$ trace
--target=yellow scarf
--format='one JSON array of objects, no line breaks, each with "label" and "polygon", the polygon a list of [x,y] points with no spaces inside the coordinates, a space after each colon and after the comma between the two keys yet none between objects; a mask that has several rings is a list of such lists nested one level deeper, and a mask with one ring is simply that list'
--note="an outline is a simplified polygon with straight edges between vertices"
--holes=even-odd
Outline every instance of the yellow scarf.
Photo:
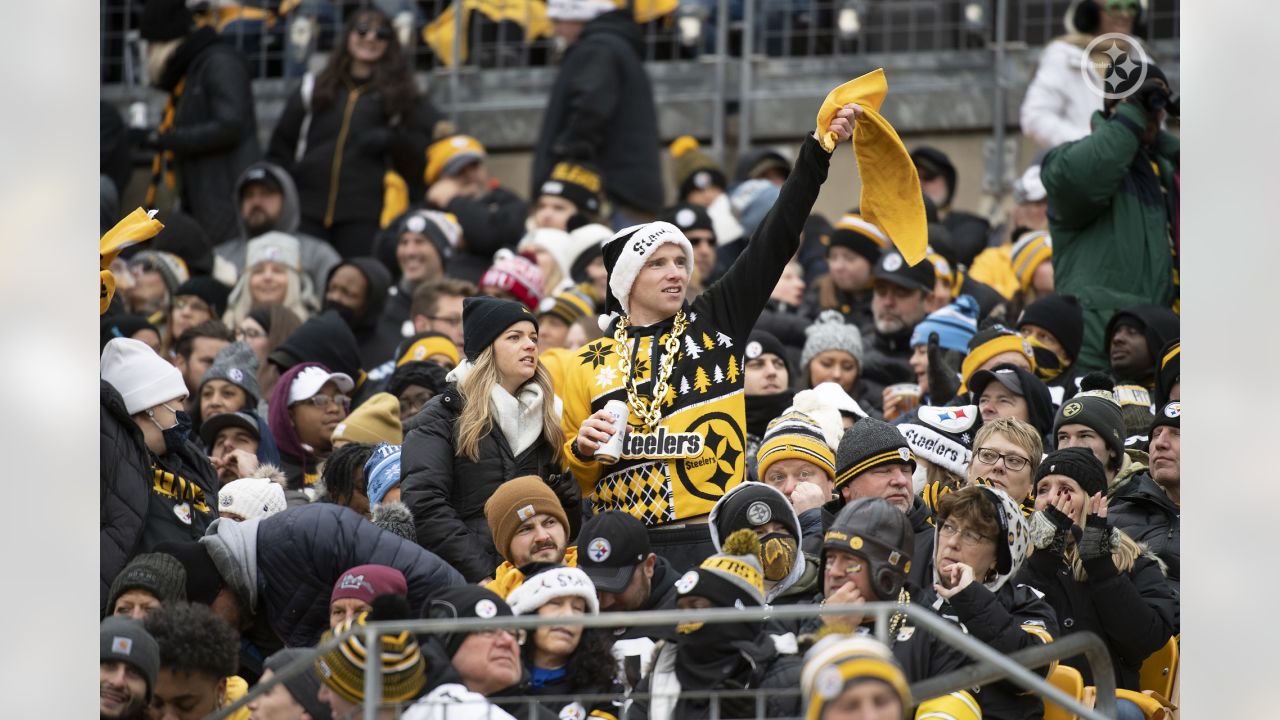
[{"label": "yellow scarf", "polygon": [[835,149],[836,133],[826,130],[837,112],[846,104],[857,103],[864,111],[854,128],[854,150],[862,185],[859,211],[862,217],[884,230],[909,266],[924,260],[928,241],[927,223],[918,174],[914,164],[892,125],[878,113],[887,92],[887,84],[883,69],[877,69],[833,89],[825,99],[817,116],[817,133],[824,148],[830,153]]}]

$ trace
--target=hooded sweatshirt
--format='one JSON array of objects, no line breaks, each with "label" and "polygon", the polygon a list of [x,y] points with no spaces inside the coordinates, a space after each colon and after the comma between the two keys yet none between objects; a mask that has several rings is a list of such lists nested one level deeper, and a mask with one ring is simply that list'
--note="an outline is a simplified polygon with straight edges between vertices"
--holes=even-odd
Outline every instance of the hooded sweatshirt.
[{"label": "hooded sweatshirt", "polygon": [[319,479],[319,465],[322,459],[300,440],[289,413],[288,395],[294,380],[304,369],[314,366],[329,371],[324,364],[313,362],[304,362],[294,366],[284,373],[273,390],[269,405],[268,422],[271,433],[275,440],[287,481],[287,489],[296,490],[315,484]]},{"label": "hooded sweatshirt", "polygon": [[296,186],[289,174],[273,163],[262,161],[249,166],[236,182],[233,195],[233,201],[236,208],[237,236],[214,246],[214,252],[233,265],[239,274],[245,271],[247,241],[253,238],[249,234],[240,211],[242,192],[249,176],[265,170],[280,185],[283,199],[280,215],[271,229],[291,235],[298,239],[300,245],[302,270],[311,283],[312,288],[323,288],[330,271],[342,258],[331,245],[314,237],[298,232],[300,217],[299,204]]},{"label": "hooded sweatshirt", "polygon": [[[798,516],[795,512],[794,508],[782,493],[772,486],[757,482],[740,484],[731,489],[715,504],[709,515],[708,522],[712,543],[717,554],[722,551],[720,538],[725,503],[735,494],[751,487],[756,493],[763,489],[777,494],[790,512],[787,516],[772,518],[785,525],[797,543],[796,559],[787,575],[780,581],[765,581],[765,596],[766,604],[772,604],[776,599],[792,590],[806,573],[806,565],[817,563],[816,559],[799,552],[799,545],[802,539],[802,532]],[[820,587],[809,589],[804,598],[807,601]],[[729,532],[742,528],[729,528]]]},{"label": "hooded sweatshirt", "polygon": [[335,309],[352,330],[358,345],[361,365],[367,368],[374,368],[391,358],[401,339],[397,333],[385,332],[380,321],[387,303],[392,282],[391,274],[381,262],[371,257],[358,257],[344,261],[330,269],[324,287],[327,292],[329,281],[339,268],[346,266],[355,267],[363,276],[367,284],[366,298],[363,309],[357,313],[329,301],[325,301],[325,307]]}]

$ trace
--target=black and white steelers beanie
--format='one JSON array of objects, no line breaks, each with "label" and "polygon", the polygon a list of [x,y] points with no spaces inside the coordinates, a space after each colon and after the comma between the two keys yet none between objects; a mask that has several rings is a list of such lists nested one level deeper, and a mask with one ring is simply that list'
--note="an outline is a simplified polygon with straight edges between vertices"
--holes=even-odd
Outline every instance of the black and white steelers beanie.
[{"label": "black and white steelers beanie", "polygon": [[[634,281],[650,255],[664,244],[676,244],[684,251],[689,269],[693,267],[693,256],[692,245],[683,233],[673,224],[661,221],[632,226],[621,230],[603,244],[603,257],[608,275],[608,285],[606,295],[606,313],[617,315],[630,313],[629,299]],[[612,317],[600,320],[602,328],[612,321]]]}]

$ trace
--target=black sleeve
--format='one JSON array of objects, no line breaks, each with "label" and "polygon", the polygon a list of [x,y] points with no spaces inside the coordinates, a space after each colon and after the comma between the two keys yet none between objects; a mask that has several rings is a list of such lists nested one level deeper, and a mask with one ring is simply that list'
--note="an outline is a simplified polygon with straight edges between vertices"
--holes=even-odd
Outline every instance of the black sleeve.
[{"label": "black sleeve", "polygon": [[123,195],[131,173],[130,146],[127,130],[120,114],[114,106],[104,101],[100,101],[100,173],[111,178],[119,193]]},{"label": "black sleeve", "polygon": [[302,123],[306,113],[302,103],[300,90],[295,90],[290,95],[271,135],[265,159],[278,165],[292,173]]},{"label": "black sleeve", "polygon": [[524,225],[528,212],[528,205],[512,192],[502,188],[497,188],[481,198],[456,197],[443,209],[456,216],[463,230],[463,240],[469,253],[487,257],[502,248],[514,248],[524,233]]},{"label": "black sleeve", "polygon": [[231,53],[216,53],[210,57],[203,77],[207,103],[212,116],[201,122],[176,126],[160,136],[160,144],[164,149],[173,151],[177,156],[195,156],[232,150],[250,134],[255,133],[253,100],[246,68],[238,56]]},{"label": "black sleeve", "polygon": [[108,417],[105,410],[102,415],[100,442],[101,468],[100,475],[100,606],[105,609],[111,583],[132,557],[142,535],[149,502],[150,479],[145,473],[147,455],[120,432],[111,431],[121,429],[118,421]]},{"label": "black sleeve", "polygon": [[961,621],[973,636],[1005,654],[1024,648],[1046,643],[1058,632],[1056,614],[1044,599],[1035,598],[1030,588],[1022,588],[1028,595],[1027,600],[1011,610],[1004,605],[997,596],[982,584],[975,582],[949,600],[950,605]]},{"label": "black sleeve", "polygon": [[1085,563],[1087,589],[1094,604],[1109,646],[1123,660],[1136,665],[1160,648],[1176,633],[1179,623],[1178,600],[1157,564],[1144,557],[1139,557],[1130,573],[1119,573],[1110,557],[1102,557]]},{"label": "black sleeve", "polygon": [[450,423],[444,417],[434,414],[431,420],[406,436],[402,451],[402,498],[413,514],[420,546],[437,554],[460,572],[469,583],[474,583],[492,575],[494,568],[488,565],[483,543],[461,519],[452,501],[454,492],[454,450]]},{"label": "black sleeve", "polygon": [[416,198],[421,198],[425,190],[424,174],[426,165],[426,150],[432,140],[436,124],[440,119],[440,114],[427,97],[422,97],[418,101],[413,112],[398,125],[388,150],[391,164],[409,186],[411,202]]},{"label": "black sleeve", "polygon": [[823,520],[823,508],[814,508],[798,514],[802,532],[802,551],[820,557],[825,530]]},{"label": "black sleeve", "polygon": [[728,329],[733,340],[744,340],[756,323],[786,264],[798,250],[801,233],[829,169],[831,155],[810,135],[802,144],[795,167],[782,187],[775,203],[751,237],[745,249],[721,279],[708,288],[699,299],[699,305],[705,300],[717,325]]},{"label": "black sleeve", "polygon": [[596,41],[587,41],[578,46],[560,71],[570,78],[566,88],[567,122],[562,132],[554,140],[552,146],[553,159],[567,157],[593,163],[606,143],[612,128],[612,119],[619,101],[619,75],[613,54],[608,46]]}]

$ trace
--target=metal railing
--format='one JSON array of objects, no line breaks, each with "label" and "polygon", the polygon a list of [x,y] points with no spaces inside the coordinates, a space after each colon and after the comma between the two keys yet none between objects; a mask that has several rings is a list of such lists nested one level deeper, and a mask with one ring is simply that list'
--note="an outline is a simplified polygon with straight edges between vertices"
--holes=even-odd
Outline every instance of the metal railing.
[{"label": "metal railing", "polygon": [[[857,614],[875,617],[875,638],[888,645],[888,618],[901,611],[915,625],[976,661],[958,670],[914,683],[910,691],[918,701],[1004,679],[1055,703],[1084,720],[1106,720],[1115,716],[1115,687],[1113,663],[1104,642],[1092,633],[1075,633],[1047,644],[1004,655],[923,606],[878,602],[859,605],[794,605],[755,609],[672,610],[608,613],[575,617],[574,624],[589,628],[673,626],[683,622],[698,621],[714,624],[733,622],[761,622],[769,620],[802,620],[820,616]],[[497,629],[529,629],[565,623],[564,617],[523,616],[457,620],[425,619],[371,623],[334,638],[276,672],[271,679],[252,688],[246,695],[210,716],[210,720],[224,720],[275,685],[310,669],[317,655],[328,652],[356,632],[363,633],[367,658],[381,657],[379,635],[407,630],[416,634],[463,633]],[[1088,662],[1098,691],[1094,709],[1086,706],[1029,669],[1083,654]],[[376,720],[381,703],[381,666],[372,662],[364,676],[363,718]],[[731,697],[754,697],[760,709],[764,690],[702,693],[682,692],[682,697],[708,697],[717,709],[719,700]],[[528,698],[529,709],[548,697]],[[776,690],[768,690],[771,695],[781,694]]]}]

